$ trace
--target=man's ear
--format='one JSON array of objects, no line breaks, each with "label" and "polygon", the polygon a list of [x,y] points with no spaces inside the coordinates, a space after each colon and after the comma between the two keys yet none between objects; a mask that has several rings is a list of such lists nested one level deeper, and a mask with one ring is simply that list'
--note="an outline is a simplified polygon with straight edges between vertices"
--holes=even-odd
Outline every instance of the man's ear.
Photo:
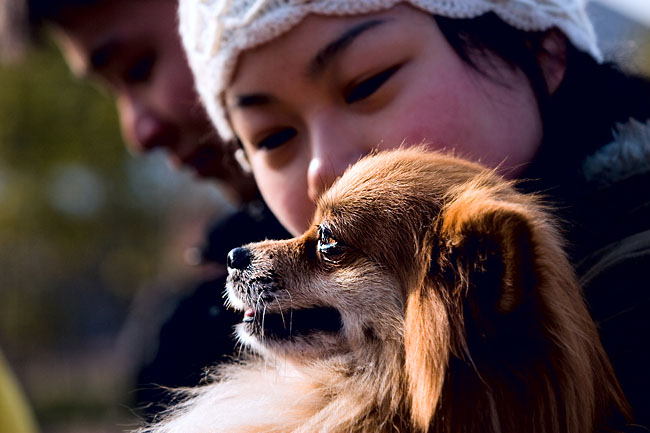
[{"label": "man's ear", "polygon": [[552,29],[545,33],[536,56],[547,85],[547,89],[551,95],[558,89],[564,78],[567,64],[567,43],[566,38],[558,29]]},{"label": "man's ear", "polygon": [[440,235],[447,241],[446,247],[450,255],[454,258],[456,271],[465,282],[468,291],[467,296],[474,313],[478,314],[482,319],[479,324],[488,327],[494,325],[491,319],[505,316],[515,311],[538,283],[536,243],[534,236],[534,224],[535,215],[525,205],[502,201],[490,197],[489,192],[478,189],[465,192],[444,209]]}]

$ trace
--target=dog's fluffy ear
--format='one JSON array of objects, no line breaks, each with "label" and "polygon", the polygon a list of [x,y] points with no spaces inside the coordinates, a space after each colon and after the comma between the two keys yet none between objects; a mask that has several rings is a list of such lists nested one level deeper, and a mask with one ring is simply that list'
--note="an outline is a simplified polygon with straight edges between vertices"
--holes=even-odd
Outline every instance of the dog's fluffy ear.
[{"label": "dog's fluffy ear", "polygon": [[[439,403],[452,343],[450,318],[447,305],[461,290],[467,294],[462,297],[467,303],[472,320],[483,335],[496,334],[511,324],[508,319],[538,283],[538,273],[536,269],[535,214],[525,205],[495,199],[493,193],[477,188],[468,188],[443,209],[435,246],[430,246],[432,250],[438,250],[441,255],[433,254],[432,260],[436,263],[415,290],[408,294],[406,314],[405,357],[411,407],[412,421],[422,431],[427,431]],[[439,267],[442,255],[447,263],[447,273]]]},{"label": "dog's fluffy ear", "polygon": [[405,322],[405,366],[408,383],[408,393],[411,409],[411,421],[422,432],[427,432],[441,395],[448,360],[449,346],[449,326],[445,306],[434,290],[426,285],[430,283],[428,280],[419,285],[418,289],[410,293],[407,300]]},{"label": "dog's fluffy ear", "polygon": [[[514,203],[493,198],[489,192],[478,189],[472,189],[461,194],[445,208],[442,216],[441,237],[446,244],[441,248],[446,249],[453,262],[454,270],[470,293],[466,294],[473,307],[479,309],[484,322],[490,317],[503,317],[513,312],[519,307],[526,296],[539,284],[538,253],[538,245],[535,237],[537,226],[535,208],[524,203]],[[477,324],[489,327],[490,323]]]}]

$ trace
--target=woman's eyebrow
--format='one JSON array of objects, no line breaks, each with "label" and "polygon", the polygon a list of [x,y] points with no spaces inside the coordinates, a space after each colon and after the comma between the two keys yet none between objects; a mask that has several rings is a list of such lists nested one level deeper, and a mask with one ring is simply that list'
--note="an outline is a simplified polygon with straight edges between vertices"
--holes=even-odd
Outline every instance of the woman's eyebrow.
[{"label": "woman's eyebrow", "polygon": [[[339,55],[358,37],[365,32],[387,22],[387,19],[372,19],[360,23],[350,28],[337,38],[326,45],[320,50],[317,53],[309,63],[308,69],[308,76],[315,77],[322,73],[333,60]],[[274,99],[272,96],[264,93],[253,93],[235,96],[233,103],[228,104],[227,110],[230,111],[236,109],[246,108],[267,105],[272,103]]]},{"label": "woman's eyebrow", "polygon": [[389,21],[385,19],[372,19],[358,24],[350,28],[337,38],[318,51],[309,64],[307,71],[307,76],[314,78],[321,74],[334,59],[339,55],[358,37],[365,32]]},{"label": "woman's eyebrow", "polygon": [[227,109],[230,110],[237,108],[245,108],[264,105],[270,104],[272,102],[273,98],[269,95],[262,93],[253,93],[251,94],[245,94],[236,96],[234,102],[228,105]]}]

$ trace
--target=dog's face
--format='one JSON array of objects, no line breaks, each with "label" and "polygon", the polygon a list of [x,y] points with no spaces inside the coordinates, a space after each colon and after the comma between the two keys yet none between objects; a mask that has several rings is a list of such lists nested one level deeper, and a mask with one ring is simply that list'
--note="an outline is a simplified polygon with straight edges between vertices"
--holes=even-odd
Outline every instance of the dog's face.
[{"label": "dog's face", "polygon": [[407,295],[428,276],[441,241],[438,237],[440,215],[446,197],[456,187],[483,172],[480,167],[452,158],[428,154],[426,162],[421,160],[421,153],[400,151],[366,158],[346,172],[320,200],[312,227],[301,236],[290,240],[260,242],[233,250],[229,255],[228,304],[243,313],[243,319],[237,330],[238,337],[245,344],[260,352],[296,359],[328,357],[335,354],[373,351],[375,345],[403,345]]},{"label": "dog's face", "polygon": [[[321,207],[312,228],[298,238],[281,241],[265,241],[234,250],[229,254],[228,303],[245,313],[237,331],[239,338],[246,344],[261,352],[270,351],[289,358],[318,358],[355,350],[367,339],[387,340],[396,338],[391,332],[402,327],[399,321],[402,316],[404,299],[399,282],[387,266],[366,252],[367,244],[362,248],[344,227],[346,215],[336,215]],[[368,228],[354,224],[360,235]]]},{"label": "dog's face", "polygon": [[340,227],[336,218],[321,214],[312,228],[300,237],[284,241],[267,241],[249,245],[231,252],[227,290],[229,304],[243,312],[243,320],[236,331],[242,342],[265,354],[271,353],[289,358],[318,358],[353,351],[367,339],[395,339],[388,330],[401,329],[400,319],[403,309],[403,297],[395,276],[381,263],[375,261],[338,231]]}]

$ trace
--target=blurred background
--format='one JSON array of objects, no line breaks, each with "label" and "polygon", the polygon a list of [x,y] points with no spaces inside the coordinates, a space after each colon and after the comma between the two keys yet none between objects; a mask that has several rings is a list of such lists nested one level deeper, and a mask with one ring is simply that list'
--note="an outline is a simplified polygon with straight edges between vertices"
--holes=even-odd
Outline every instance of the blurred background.
[{"label": "blurred background", "polygon": [[112,98],[95,87],[73,78],[54,44],[49,43],[31,52],[22,64],[0,66],[0,345],[33,405],[42,431],[101,431],[102,426],[113,426],[132,417],[129,408],[134,369],[154,348],[156,331],[171,303],[199,278],[198,270],[191,266],[193,249],[202,239],[207,223],[232,210],[214,185],[168,167],[163,154],[134,158],[124,150]]},{"label": "blurred background", "polygon": [[[18,65],[0,65],[0,346],[32,405],[42,432],[89,432],[120,431],[135,427],[132,405],[134,368],[156,348],[152,342],[170,304],[201,277],[192,263],[192,248],[199,243],[209,222],[233,210],[214,185],[168,168],[162,155],[133,158],[124,150],[112,99],[95,87],[73,78],[53,43],[44,43]],[[637,12],[650,9],[647,0],[636,11],[621,0],[602,0],[590,6],[606,55],[636,72],[650,74],[650,15]]]}]

